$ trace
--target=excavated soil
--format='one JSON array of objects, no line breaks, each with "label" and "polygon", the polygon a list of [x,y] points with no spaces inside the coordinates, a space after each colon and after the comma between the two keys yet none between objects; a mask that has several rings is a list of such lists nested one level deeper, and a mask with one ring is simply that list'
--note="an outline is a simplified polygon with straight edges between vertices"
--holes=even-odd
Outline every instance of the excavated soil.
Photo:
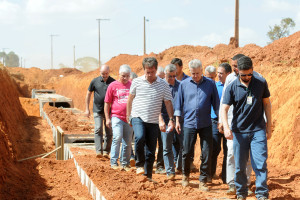
[{"label": "excavated soil", "polygon": [[[85,110],[85,97],[88,86],[91,80],[99,75],[98,69],[85,74],[74,69],[42,70],[35,68],[26,69],[18,68],[1,68],[0,73],[1,86],[0,92],[0,199],[92,199],[85,187],[81,185],[72,160],[64,161],[56,161],[53,153],[46,159],[39,158],[21,162],[16,161],[21,159],[51,151],[55,148],[51,131],[44,120],[39,117],[37,101],[23,97],[30,97],[31,89],[55,89],[57,93],[73,99],[75,107],[81,110]],[[127,55],[123,54],[112,58],[107,64],[111,66],[113,78],[117,78],[118,69],[121,64],[129,64],[138,75],[143,74],[141,62],[145,56],[152,56],[156,57],[160,65],[164,66],[169,63],[172,58],[177,57],[183,59],[184,71],[188,74],[188,62],[192,59],[197,58],[201,60],[204,67],[208,65],[217,65],[222,62],[229,61],[232,56],[238,53],[242,53],[251,57],[254,63],[254,69],[263,75],[268,82],[271,93],[272,113],[274,124],[273,136],[268,143],[269,157],[268,161],[269,177],[268,181],[271,199],[300,199],[300,120],[300,31],[288,37],[280,39],[264,47],[260,47],[254,44],[250,44],[240,48],[234,48],[230,45],[220,44],[212,48],[201,46],[191,46],[185,45],[170,48],[158,54],[153,53],[143,56]],[[158,184],[145,182],[141,176],[137,176],[133,172],[113,171],[109,166],[109,161],[104,159],[96,159],[93,151],[73,148],[75,158],[92,179],[107,199],[231,199],[235,197],[224,195],[227,186],[221,183],[220,179],[214,180],[210,186],[211,192],[203,193],[197,190],[198,177],[199,173],[195,172],[192,175],[192,186],[184,189],[180,185],[181,174],[177,176],[175,182],[166,182],[164,175],[153,175]],[[51,119],[55,124],[70,132],[83,131],[92,132],[91,119],[85,121],[82,114],[76,115],[61,109],[49,108],[48,112]],[[200,166],[200,148],[197,142],[195,153],[195,165]],[[251,190],[255,189],[253,175]],[[220,174],[220,161],[216,172]],[[89,130],[81,130],[85,127]]]}]

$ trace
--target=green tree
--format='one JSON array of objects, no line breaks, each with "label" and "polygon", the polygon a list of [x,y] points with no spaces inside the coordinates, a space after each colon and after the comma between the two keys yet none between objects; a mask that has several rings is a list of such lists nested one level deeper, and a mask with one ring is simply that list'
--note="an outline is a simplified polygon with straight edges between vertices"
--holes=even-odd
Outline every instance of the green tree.
[{"label": "green tree", "polygon": [[4,65],[8,67],[19,67],[19,56],[12,51],[7,54],[4,53],[6,52],[1,52],[0,55],[0,57]]},{"label": "green tree", "polygon": [[92,57],[81,57],[83,58],[78,58],[75,62],[75,67],[84,72],[88,72],[94,70],[98,68],[98,60],[96,58]]},{"label": "green tree", "polygon": [[283,20],[282,18],[280,25],[275,24],[274,27],[269,26],[270,29],[268,33],[267,34],[271,41],[272,42],[283,37],[285,37],[289,36],[291,27],[292,28],[295,27],[295,22],[290,18],[284,18]]}]

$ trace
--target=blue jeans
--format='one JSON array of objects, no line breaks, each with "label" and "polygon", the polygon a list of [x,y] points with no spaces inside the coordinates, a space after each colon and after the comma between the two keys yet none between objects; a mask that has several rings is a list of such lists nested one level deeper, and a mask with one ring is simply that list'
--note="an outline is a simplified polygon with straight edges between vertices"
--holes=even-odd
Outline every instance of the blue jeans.
[{"label": "blue jeans", "polygon": [[249,156],[249,149],[250,151],[250,156],[252,167],[255,173],[256,177],[256,189],[255,193],[257,198],[262,197],[268,197],[267,174],[267,159],[268,155],[267,150],[267,142],[266,133],[264,129],[259,131],[253,132],[241,134],[242,133],[233,133],[234,137],[233,139],[233,143],[235,162],[236,169],[235,170],[235,183],[237,191],[237,195],[241,196],[246,197],[248,189],[247,186],[247,182],[246,167]]},{"label": "blue jeans", "polygon": [[[175,174],[174,156],[173,154],[172,147],[174,135],[174,130],[170,132],[161,132],[161,136],[163,147],[163,155],[164,163],[167,175],[168,174]],[[167,127],[166,128],[167,130]]]},{"label": "blue jeans", "polygon": [[104,115],[105,114],[93,113],[94,120],[95,124],[94,131],[95,135],[94,136],[95,145],[96,153],[107,153],[109,154],[111,146],[112,138],[112,134],[111,129],[105,126],[105,131],[104,144],[103,141],[103,123],[105,124],[106,121]]},{"label": "blue jeans", "polygon": [[133,128],[135,136],[135,145],[136,163],[136,167],[144,167],[145,173],[145,174],[148,178],[152,178],[153,162],[154,164],[155,157],[155,153],[157,141],[157,138],[160,131],[159,128],[158,124],[147,123],[142,121],[138,116],[138,118],[134,117],[131,121]]},{"label": "blue jeans", "polygon": [[183,161],[183,174],[189,177],[190,173],[190,164],[192,160],[191,158],[193,153],[195,144],[197,139],[197,134],[198,132],[200,138],[201,152],[201,159],[200,172],[199,181],[202,182],[206,183],[207,179],[210,175],[211,167],[212,143],[212,128],[213,127],[209,126],[208,127],[200,128],[201,129],[188,128],[184,127],[183,130],[184,134],[183,149],[183,153],[182,157]]},{"label": "blue jeans", "polygon": [[226,170],[227,152],[227,140],[224,136],[224,134],[221,134],[218,129],[218,121],[214,119],[211,119],[212,123],[213,143],[212,158],[211,173],[212,177],[216,172],[217,160],[219,154],[221,150],[221,140],[223,144],[223,152],[224,158],[223,156],[222,170],[221,175],[222,173],[222,179],[223,183],[226,183]]},{"label": "blue jeans", "polygon": [[121,141],[122,143],[122,149],[121,154],[120,163],[123,167],[130,164],[131,148],[132,137],[133,131],[132,127],[127,123],[116,117],[112,117],[111,122],[112,124],[113,136],[111,148],[111,156],[110,161],[111,165],[118,165],[117,161],[119,157],[120,147]]}]

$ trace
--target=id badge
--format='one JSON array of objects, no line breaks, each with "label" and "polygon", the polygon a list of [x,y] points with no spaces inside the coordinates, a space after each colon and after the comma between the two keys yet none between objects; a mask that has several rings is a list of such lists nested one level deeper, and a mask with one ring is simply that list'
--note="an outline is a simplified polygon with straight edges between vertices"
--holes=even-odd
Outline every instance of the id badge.
[{"label": "id badge", "polygon": [[252,96],[248,96],[247,99],[247,103],[248,105],[252,105]]}]

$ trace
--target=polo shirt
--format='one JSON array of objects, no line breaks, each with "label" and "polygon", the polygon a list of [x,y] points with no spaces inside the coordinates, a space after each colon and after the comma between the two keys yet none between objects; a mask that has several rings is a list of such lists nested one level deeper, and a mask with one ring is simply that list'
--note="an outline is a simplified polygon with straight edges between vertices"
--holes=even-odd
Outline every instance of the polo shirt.
[{"label": "polo shirt", "polygon": [[159,123],[159,115],[161,112],[162,105],[162,101],[168,100],[172,100],[171,92],[167,82],[166,82],[157,76],[157,79],[153,83],[149,83],[146,79],[144,75],[133,80],[130,89],[130,94],[135,95],[133,100],[132,105],[131,117],[140,117],[143,122],[157,124]]},{"label": "polo shirt", "polygon": [[198,129],[210,126],[211,124],[211,106],[213,106],[215,112],[218,113],[219,109],[219,103],[220,105],[217,89],[214,81],[210,79],[203,76],[202,81],[198,84],[190,77],[181,82],[178,91],[178,96],[176,100],[175,107],[175,111],[174,116],[183,116],[184,120],[184,127],[189,128],[193,128]]},{"label": "polo shirt", "polygon": [[106,92],[108,85],[114,81],[116,80],[109,76],[106,82],[103,81],[103,77],[101,76],[98,77],[92,80],[88,88],[88,91],[93,92],[94,92],[93,111],[95,113],[104,114],[104,101]]},{"label": "polo shirt", "polygon": [[[266,124],[264,119],[264,115],[263,98],[267,98],[270,97],[270,94],[267,83],[265,79],[259,76],[254,75],[251,79],[248,88],[241,83],[239,77],[235,80],[226,88],[222,104],[233,105],[233,116],[231,126],[233,132],[238,133],[247,133],[262,130],[266,128]],[[248,95],[252,97],[252,103],[250,106],[247,102]]]},{"label": "polo shirt", "polygon": [[190,77],[183,72],[183,76],[182,80],[181,80],[175,79],[180,82]]}]

